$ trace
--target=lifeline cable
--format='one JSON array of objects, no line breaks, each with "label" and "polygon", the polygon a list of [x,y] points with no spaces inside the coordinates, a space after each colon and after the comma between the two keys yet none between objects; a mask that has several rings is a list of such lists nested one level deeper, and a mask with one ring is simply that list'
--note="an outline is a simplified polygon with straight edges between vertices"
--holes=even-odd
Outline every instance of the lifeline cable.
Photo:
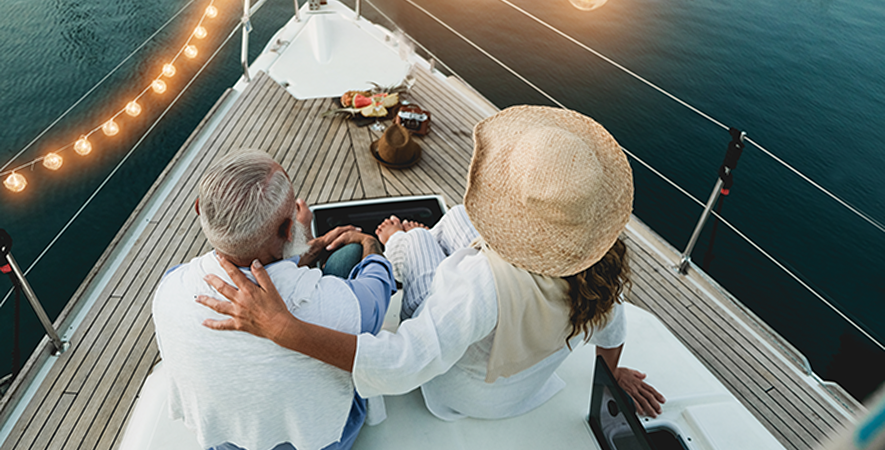
[{"label": "lifeline cable", "polygon": [[[856,329],[884,351],[885,346],[814,289],[758,245],[715,211],[710,211],[713,215],[763,255]],[[563,104],[517,73],[512,69],[428,11],[411,0],[405,0],[441,25],[485,55],[493,61],[562,108],[566,108]],[[533,16],[510,4],[508,0],[499,0],[512,6],[542,24],[562,35],[578,45],[587,49],[607,61],[624,70],[678,102],[727,130],[729,128],[707,115],[662,89],[626,69],[583,44]],[[625,153],[702,207],[706,205],[705,204],[648,164],[626,149],[621,147]],[[856,210],[843,201],[838,200],[852,211],[884,232],[884,228],[874,220]],[[756,146],[761,147],[747,137],[745,138]],[[812,182],[814,186],[824,190],[820,186]],[[807,181],[812,181],[805,176],[801,175]],[[839,198],[825,191],[834,198]],[[776,158],[780,163],[786,164]]]},{"label": "lifeline cable", "polygon": [[[620,64],[558,29],[507,0],[498,0],[518,11],[578,46],[595,55],[604,61],[619,69],[685,107],[726,130],[728,127],[702,111],[628,69]],[[775,155],[747,137],[746,139],[761,151],[796,174],[805,181],[821,191],[858,216],[885,234],[885,227],[879,222],[829,191]]]},{"label": "lifeline cable", "polygon": [[[408,34],[401,30],[404,36],[409,39],[409,42],[414,43],[430,56],[449,72],[466,85],[470,84],[453,69],[444,62],[425,46],[413,38]],[[392,19],[373,3],[369,0],[361,0],[368,4],[386,20],[390,23],[395,25],[395,23]]]},{"label": "lifeline cable", "polygon": [[768,156],[775,160],[804,180],[821,191],[832,199],[862,218],[880,231],[885,232],[885,226],[880,222],[867,215],[867,214],[848,203],[826,189],[787,163],[759,144],[748,137],[745,139]]},{"label": "lifeline cable", "polygon": [[561,108],[566,109],[565,105],[560,102],[514,70],[482,48],[422,7],[418,5],[412,0],[404,0],[415,7],[470,45],[487,57],[509,72],[514,76],[528,85],[552,102]]},{"label": "lifeline cable", "polygon": [[[871,341],[883,350],[885,350],[885,346],[859,325],[842,312],[834,305],[776,259],[768,253],[760,246],[740,231],[716,211],[711,211],[711,214],[724,224],[755,249],[792,278],[808,291],[836,313]],[[626,149],[621,147],[626,154],[638,162],[646,168],[682,193],[701,207],[706,206],[703,202],[689,193],[673,181],[644,161],[640,159]]]},{"label": "lifeline cable", "polygon": [[[709,121],[728,131],[729,127],[688,103],[592,48],[565,33],[507,0],[498,0],[512,8],[601,59],[638,80]],[[885,226],[867,214],[832,193],[790,165],[747,137],[748,141],[761,150],[765,154],[795,173],[801,178],[833,199],[853,213],[885,234]],[[525,83],[552,102],[565,109],[563,104],[529,81],[515,71],[431,13],[411,0],[404,0],[444,27]]]}]

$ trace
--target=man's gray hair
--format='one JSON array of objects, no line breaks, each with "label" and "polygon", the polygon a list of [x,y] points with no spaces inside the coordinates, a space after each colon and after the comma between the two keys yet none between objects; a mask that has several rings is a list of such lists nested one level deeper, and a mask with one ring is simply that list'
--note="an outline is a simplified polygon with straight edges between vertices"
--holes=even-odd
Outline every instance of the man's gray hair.
[{"label": "man's gray hair", "polygon": [[235,258],[256,258],[265,244],[276,235],[283,220],[292,217],[295,201],[294,191],[286,174],[268,153],[256,150],[245,150],[227,155],[207,170],[200,181],[199,196],[200,221],[204,234],[216,250]]}]

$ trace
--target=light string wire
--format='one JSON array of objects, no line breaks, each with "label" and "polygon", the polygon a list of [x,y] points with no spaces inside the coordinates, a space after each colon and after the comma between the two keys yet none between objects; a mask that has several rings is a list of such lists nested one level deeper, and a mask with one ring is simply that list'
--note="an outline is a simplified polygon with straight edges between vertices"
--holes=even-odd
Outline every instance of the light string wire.
[{"label": "light string wire", "polygon": [[[885,351],[885,346],[860,325],[840,310],[834,304],[819,293],[799,276],[789,269],[761,247],[715,211],[710,211],[713,215],[766,258],[787,274],[813,295],[881,349]],[[705,203],[696,198],[683,188],[659,171],[625,148],[620,147],[626,154],[700,206],[704,207]],[[487,56],[488,53],[425,9],[417,5],[411,0],[405,0],[472,46]],[[526,81],[527,85],[562,108],[567,109],[563,104],[532,83]],[[493,61],[510,72],[515,74],[515,71],[496,58],[489,56]],[[659,88],[655,88],[660,91],[680,102],[685,103]],[[521,80],[525,80],[522,76],[516,75]],[[803,176],[797,170],[791,169]],[[500,0],[507,3],[508,0]],[[812,181],[806,177],[806,181]],[[693,108],[686,104],[689,108]],[[755,145],[759,146],[751,141]]]},{"label": "light string wire", "polygon": [[[57,118],[15,155],[6,162],[0,169],[0,171],[4,170],[16,160],[44,135],[81,103],[84,100],[89,96],[130,59],[139,52],[150,42],[164,29],[171,23],[196,0],[190,0],[158,29],[137,47],[91,88],[63,113]],[[4,172],[1,176],[7,172]]]},{"label": "light string wire", "polygon": [[[631,76],[669,98],[713,123],[727,130],[730,128],[714,118],[651,82],[597,51],[523,9],[517,6],[508,0],[498,0],[571,42]],[[879,221],[874,219],[868,214],[849,204],[783,160],[747,137],[747,140],[765,154],[779,163],[856,215],[885,234],[885,226]]]},{"label": "light string wire", "polygon": [[[78,210],[22,274],[27,276],[36,265],[48,252],[67,230],[128,159],[146,138],[148,134],[152,131],[171,109],[197,78],[237,32],[243,24],[239,22],[234,27],[228,36],[194,75],[167,107],[145,132],[124,157],[115,167]],[[11,288],[0,303],[0,309],[4,306],[13,292]]]},{"label": "light string wire", "polygon": [[[191,42],[195,39],[201,39],[207,37],[205,36],[198,38],[195,35],[196,29],[201,28],[205,20],[208,15],[207,11],[204,11],[198,23],[197,27],[189,34],[188,38],[175,55],[167,64],[173,66],[179,59],[184,52],[187,57],[186,50],[191,47]],[[113,125],[118,130],[112,134],[119,132],[119,126],[113,121],[127,111],[128,104],[115,113],[106,121],[82,135],[80,140],[88,138],[98,131],[104,129],[104,127]],[[156,83],[162,83],[162,89],[156,92],[161,93],[165,92],[166,86],[162,79],[163,77],[170,78],[175,74],[167,75],[162,70],[160,74],[155,78],[134,98],[131,101],[136,103],[152,89],[157,90]],[[28,167],[32,167],[46,158],[46,155],[44,155],[10,170],[4,172],[0,172],[0,178],[17,172]],[[53,153],[57,155],[75,145],[73,142],[59,148],[52,152],[48,152],[47,155]],[[173,17],[163,25],[160,29],[153,33],[149,39],[152,39],[175,18],[181,13],[181,9]],[[209,4],[207,8],[214,8],[214,0],[210,0]],[[95,85],[87,94],[91,93],[99,85]],[[186,6],[193,4],[195,0],[191,0]],[[79,103],[86,96],[84,95],[77,103]],[[135,53],[133,52],[130,56],[126,58],[127,60]],[[58,118],[50,127],[58,122]],[[145,45],[147,41],[140,46],[141,48]],[[132,116],[139,116],[140,112]],[[111,75],[109,73],[104,79]],[[70,107],[68,111],[74,108]],[[193,57],[197,57],[195,53]],[[122,61],[118,66],[122,65]]]}]

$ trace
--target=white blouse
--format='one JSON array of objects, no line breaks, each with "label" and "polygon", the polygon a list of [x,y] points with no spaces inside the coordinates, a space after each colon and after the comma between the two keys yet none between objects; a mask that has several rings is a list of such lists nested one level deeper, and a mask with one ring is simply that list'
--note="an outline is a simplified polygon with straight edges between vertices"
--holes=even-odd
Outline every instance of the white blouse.
[{"label": "white blouse", "polygon": [[[466,248],[453,253],[438,266],[429,295],[413,319],[404,321],[395,334],[383,331],[376,336],[367,333],[359,336],[353,371],[354,386],[362,397],[403,394],[421,385],[426,405],[433,414],[444,420],[454,420],[466,416],[491,419],[516,416],[543,404],[566,385],[554,372],[570,353],[567,346],[528,369],[508,378],[499,378],[493,383],[485,383],[486,370],[497,321],[497,302],[494,280],[487,258],[476,249]],[[626,338],[626,322],[623,305],[617,302],[607,326],[592,333],[590,343],[605,348],[612,348],[623,344]],[[582,334],[571,340],[571,346],[581,345]]]}]

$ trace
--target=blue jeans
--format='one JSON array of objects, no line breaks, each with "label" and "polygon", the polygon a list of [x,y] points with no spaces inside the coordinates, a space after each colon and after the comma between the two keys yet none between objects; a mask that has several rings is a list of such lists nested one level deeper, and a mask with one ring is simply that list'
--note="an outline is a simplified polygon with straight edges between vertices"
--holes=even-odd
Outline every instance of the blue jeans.
[{"label": "blue jeans", "polygon": [[[333,443],[322,450],[350,450],[363,424],[366,414],[366,401],[360,397],[355,393],[351,410],[343,431],[342,436],[340,441]],[[208,450],[244,450],[242,448],[230,443],[225,443]],[[274,447],[272,450],[296,450],[292,444],[288,443],[283,443]]]},{"label": "blue jeans", "polygon": [[331,254],[322,269],[324,275],[334,275],[347,280],[352,270],[363,258],[363,249],[362,245],[355,243],[351,243],[337,250]]}]

